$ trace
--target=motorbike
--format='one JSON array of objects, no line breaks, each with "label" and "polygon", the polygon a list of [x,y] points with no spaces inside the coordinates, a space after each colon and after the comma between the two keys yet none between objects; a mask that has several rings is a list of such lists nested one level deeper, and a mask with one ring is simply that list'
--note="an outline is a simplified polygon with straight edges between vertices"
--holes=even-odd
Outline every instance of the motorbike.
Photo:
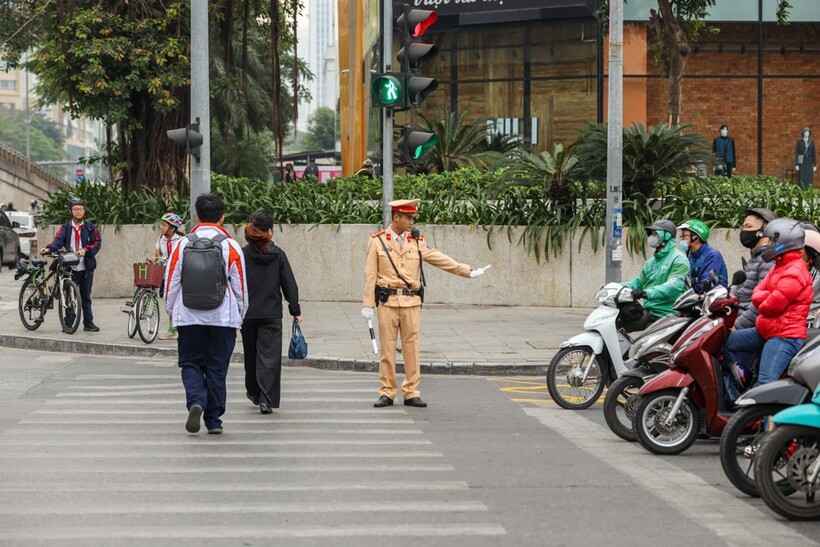
[{"label": "motorbike", "polygon": [[[759,490],[754,474],[754,461],[761,442],[768,428],[769,417],[787,408],[809,402],[813,392],[820,384],[820,331],[812,330],[807,337],[807,342],[791,361],[787,372],[788,378],[754,387],[742,394],[734,403],[737,410],[730,420],[721,437],[720,448],[720,458],[723,469],[730,482],[742,492],[753,497],[759,496]],[[789,488],[788,481],[781,477],[778,481],[779,487],[785,490]]]},{"label": "motorbike", "polygon": [[702,305],[705,297],[711,294],[712,299],[726,294],[726,289],[720,285],[709,290],[702,296],[689,289],[675,302],[673,309],[679,315],[669,315],[652,324],[641,336],[637,338],[628,350],[627,370],[610,385],[604,398],[603,409],[605,420],[610,429],[619,437],[628,441],[636,441],[637,437],[632,427],[633,416],[639,399],[637,395],[639,389],[646,381],[669,368],[669,355],[674,344],[689,325],[703,314]]},{"label": "motorbike", "polygon": [[[820,499],[817,495],[820,490],[820,386],[809,403],[796,406],[783,410],[773,416],[772,421],[777,425],[774,430],[766,434],[754,459],[754,471],[761,497],[768,507],[783,517],[793,520],[820,520]],[[784,481],[789,488],[784,488]]]},{"label": "motorbike", "polygon": [[670,368],[645,383],[638,392],[640,399],[633,418],[633,428],[641,445],[652,453],[670,455],[682,453],[693,444],[703,429],[707,436],[719,437],[728,422],[730,409],[725,397],[722,366],[719,361],[721,351],[738,315],[738,299],[734,297],[706,297],[704,301],[705,316],[693,322],[673,346],[670,358]]},{"label": "motorbike", "polygon": [[606,385],[628,370],[623,357],[633,341],[627,333],[628,320],[621,311],[628,307],[632,312],[639,308],[642,316],[643,308],[633,300],[631,289],[617,283],[608,283],[595,295],[600,305],[584,321],[584,332],[561,343],[558,351],[549,364],[546,376],[546,382],[551,399],[561,407],[569,409],[586,409],[599,399]]}]

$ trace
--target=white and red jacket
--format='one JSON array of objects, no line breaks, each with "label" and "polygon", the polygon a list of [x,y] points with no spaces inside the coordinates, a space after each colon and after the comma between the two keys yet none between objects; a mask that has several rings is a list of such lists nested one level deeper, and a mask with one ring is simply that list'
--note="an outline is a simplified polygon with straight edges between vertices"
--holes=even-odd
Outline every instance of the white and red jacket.
[{"label": "white and red jacket", "polygon": [[165,286],[166,310],[171,315],[175,326],[201,325],[240,328],[248,306],[248,292],[243,251],[239,245],[222,226],[203,222],[190,231],[201,238],[211,238],[220,234],[228,237],[222,243],[223,256],[227,267],[227,290],[221,306],[213,310],[193,310],[184,306],[181,291],[181,276],[183,261],[183,251],[189,240],[184,236],[174,248],[166,266]]}]

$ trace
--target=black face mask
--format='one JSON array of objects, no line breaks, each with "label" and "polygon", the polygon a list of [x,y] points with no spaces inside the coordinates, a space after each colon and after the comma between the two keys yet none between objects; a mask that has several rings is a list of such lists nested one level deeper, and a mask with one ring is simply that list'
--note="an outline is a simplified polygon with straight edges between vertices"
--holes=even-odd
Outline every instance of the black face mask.
[{"label": "black face mask", "polygon": [[758,234],[760,230],[740,230],[740,241],[743,246],[750,249],[754,248],[757,245],[761,238]]}]

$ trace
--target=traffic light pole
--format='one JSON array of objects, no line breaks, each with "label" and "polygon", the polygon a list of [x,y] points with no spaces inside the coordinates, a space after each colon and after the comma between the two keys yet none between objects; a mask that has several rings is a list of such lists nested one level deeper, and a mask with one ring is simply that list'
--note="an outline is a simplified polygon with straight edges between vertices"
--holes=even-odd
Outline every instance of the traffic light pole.
[{"label": "traffic light pole", "polygon": [[[383,224],[385,228],[391,223],[391,214],[389,204],[393,199],[393,108],[383,108],[382,156],[383,194]],[[383,72],[392,72],[393,44],[393,9],[392,0],[383,0],[382,4],[383,8]]]},{"label": "traffic light pole", "polygon": [[199,195],[210,192],[210,118],[209,109],[208,6],[208,0],[192,0],[191,7],[191,118],[189,123],[199,122],[199,131],[203,137],[203,142],[200,148],[200,156],[198,160],[189,155],[190,167],[190,209],[192,225],[195,217],[195,200]]},{"label": "traffic light pole", "polygon": [[608,110],[607,197],[606,222],[606,282],[620,282],[622,273],[622,225],[623,211],[622,198],[623,124],[623,0],[610,0],[608,99]]}]

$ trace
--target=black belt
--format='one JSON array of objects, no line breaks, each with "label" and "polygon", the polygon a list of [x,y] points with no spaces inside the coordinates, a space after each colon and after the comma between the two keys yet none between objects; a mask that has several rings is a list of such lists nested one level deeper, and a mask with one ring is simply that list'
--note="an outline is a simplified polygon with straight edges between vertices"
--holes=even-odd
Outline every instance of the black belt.
[{"label": "black belt", "polygon": [[389,295],[394,295],[415,296],[419,296],[419,291],[409,289],[405,288],[389,288],[385,289]]}]

